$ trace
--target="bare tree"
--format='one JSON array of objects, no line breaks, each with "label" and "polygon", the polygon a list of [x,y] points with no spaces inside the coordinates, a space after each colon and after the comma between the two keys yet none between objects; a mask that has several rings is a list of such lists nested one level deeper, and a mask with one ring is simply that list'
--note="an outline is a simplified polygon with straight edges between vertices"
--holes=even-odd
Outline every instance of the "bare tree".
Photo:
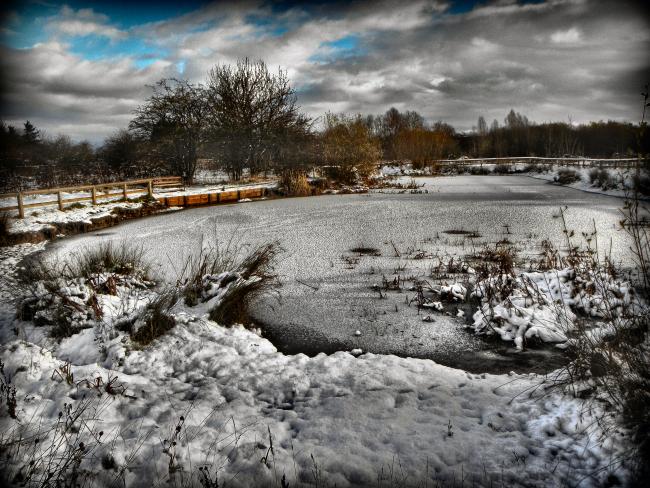
[{"label": "bare tree", "polygon": [[206,134],[206,119],[207,113],[206,92],[203,86],[191,84],[185,80],[163,79],[153,87],[154,93],[135,112],[135,117],[128,126],[139,136],[151,142],[160,152],[161,159],[169,160],[171,170],[181,175],[189,182],[193,180],[199,150],[205,142]]},{"label": "bare tree", "polygon": [[235,179],[241,178],[243,169],[247,168],[254,173],[287,160],[287,154],[309,131],[310,123],[307,117],[299,113],[295,93],[289,82],[285,71],[279,69],[277,73],[271,73],[263,61],[252,62],[247,58],[234,65],[218,65],[210,70],[207,91],[207,97],[210,113],[210,129],[211,149]]},{"label": "bare tree", "polygon": [[352,181],[355,172],[362,176],[366,176],[370,174],[375,164],[381,156],[381,147],[379,141],[372,134],[361,115],[353,116],[347,116],[343,114],[337,114],[327,113],[325,117],[325,128],[321,136],[322,157],[325,164],[340,167],[340,172],[348,181]]}]

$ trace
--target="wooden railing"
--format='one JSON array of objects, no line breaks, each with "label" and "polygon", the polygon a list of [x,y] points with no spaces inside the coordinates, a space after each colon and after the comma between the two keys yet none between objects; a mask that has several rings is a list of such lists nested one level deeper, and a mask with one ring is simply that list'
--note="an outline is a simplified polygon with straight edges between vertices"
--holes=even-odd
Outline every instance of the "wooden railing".
[{"label": "wooden railing", "polygon": [[503,163],[510,164],[520,162],[524,162],[545,165],[550,165],[563,164],[577,166],[586,166],[593,165],[598,166],[629,167],[633,166],[639,161],[645,161],[645,159],[631,158],[611,158],[607,159],[601,158],[578,158],[572,157],[558,158],[527,156],[525,157],[506,157],[484,158],[473,158],[447,159],[437,160],[438,163],[445,164],[460,164],[493,163]]},{"label": "wooden railing", "polygon": [[[162,177],[115,182],[92,185],[84,185],[32,190],[23,191],[14,193],[0,194],[0,199],[16,198],[17,206],[0,207],[0,211],[18,210],[18,216],[24,219],[24,209],[29,208],[53,205],[58,205],[59,210],[64,210],[66,204],[84,201],[92,201],[93,204],[97,204],[99,200],[110,198],[121,197],[125,199],[130,195],[146,193],[153,198],[153,193],[156,188],[179,188],[183,187],[182,177],[170,176]],[[24,203],[24,197],[33,195],[56,195],[56,200],[52,200]],[[88,196],[75,196],[68,199],[64,193],[88,193]]]}]

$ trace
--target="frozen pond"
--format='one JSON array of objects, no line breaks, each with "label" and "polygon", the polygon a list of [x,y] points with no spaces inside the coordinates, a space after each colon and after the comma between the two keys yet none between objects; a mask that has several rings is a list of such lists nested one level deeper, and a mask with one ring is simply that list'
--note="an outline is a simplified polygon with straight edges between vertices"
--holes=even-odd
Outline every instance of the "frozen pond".
[{"label": "frozen pond", "polygon": [[[91,246],[101,241],[114,240],[141,244],[148,250],[147,255],[171,281],[186,255],[198,249],[203,240],[227,241],[236,233],[240,244],[256,244],[278,239],[285,251],[277,270],[281,279],[280,300],[266,299],[254,305],[253,316],[263,325],[266,335],[282,350],[289,353],[304,352],[310,354],[360,348],[365,351],[435,359],[442,363],[480,372],[488,362],[492,371],[514,369],[545,370],[563,359],[548,349],[515,354],[511,344],[501,344],[475,337],[465,330],[465,319],[435,314],[435,322],[423,322],[415,306],[407,306],[409,292],[395,293],[381,300],[370,286],[392,276],[398,267],[402,275],[426,275],[426,263],[397,257],[394,250],[418,249],[462,255],[483,242],[493,242],[506,237],[517,244],[523,252],[534,253],[536,244],[546,237],[559,244],[563,238],[561,222],[557,215],[560,206],[567,206],[568,225],[577,232],[591,232],[595,221],[599,243],[620,260],[629,261],[627,237],[617,228],[620,216],[621,199],[578,191],[524,176],[457,176],[418,179],[428,193],[372,193],[365,195],[342,195],[274,200],[245,204],[198,208],[126,223],[107,231],[75,237],[56,243],[53,252],[70,252],[80,246]],[[359,256],[349,251],[357,245],[378,248],[382,256]],[[445,232],[451,230],[477,231],[480,237],[473,240]]]}]

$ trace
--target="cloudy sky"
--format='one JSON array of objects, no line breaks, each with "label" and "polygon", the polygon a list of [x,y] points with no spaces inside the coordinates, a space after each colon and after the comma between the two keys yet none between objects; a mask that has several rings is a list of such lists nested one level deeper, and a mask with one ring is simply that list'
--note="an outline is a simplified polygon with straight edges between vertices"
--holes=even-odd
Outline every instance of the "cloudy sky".
[{"label": "cloudy sky", "polygon": [[639,120],[641,87],[650,81],[650,17],[642,2],[592,0],[480,1],[427,0],[415,1],[268,2],[264,1],[209,2],[131,1],[57,3],[44,0],[24,1],[3,6],[0,27],[1,119],[18,126],[27,118],[51,134],[63,133],[97,143],[116,129],[127,126],[133,109],[145,99],[150,90],[145,86],[165,77],[182,77],[199,83],[213,64],[230,63],[245,56],[266,61],[273,68],[287,69],[304,111],[315,117],[327,111],[381,113],[392,106],[420,111],[429,121],[443,120],[462,130],[470,130],[480,115],[501,121],[511,107],[535,121]]}]

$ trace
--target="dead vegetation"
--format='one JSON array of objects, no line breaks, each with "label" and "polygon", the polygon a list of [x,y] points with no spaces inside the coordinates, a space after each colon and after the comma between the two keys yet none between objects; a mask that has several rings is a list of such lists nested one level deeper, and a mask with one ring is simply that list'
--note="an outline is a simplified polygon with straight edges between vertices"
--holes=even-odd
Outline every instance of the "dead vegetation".
[{"label": "dead vegetation", "polygon": [[132,340],[141,346],[146,346],[172,329],[177,324],[171,313],[172,308],[178,300],[178,296],[174,289],[159,293],[155,296],[140,313],[136,321],[130,325],[127,331],[129,332]]},{"label": "dead vegetation", "polygon": [[554,178],[555,182],[561,185],[568,185],[577,182],[581,180],[581,178],[578,172],[572,169],[563,168],[558,170],[557,174]]},{"label": "dead vegetation", "polygon": [[350,252],[360,255],[381,256],[380,250],[374,247],[369,246],[362,244],[352,248],[351,247]]},{"label": "dead vegetation", "polygon": [[8,243],[11,225],[11,218],[9,212],[3,211],[0,214],[0,246],[5,245]]},{"label": "dead vegetation", "polygon": [[275,260],[282,249],[277,241],[254,247],[241,261],[236,269],[241,278],[230,285],[229,289],[222,297],[215,308],[210,311],[210,319],[222,325],[231,325],[235,323],[239,323],[247,325],[251,323],[249,312],[250,304],[255,300],[275,290],[279,284],[274,270]]},{"label": "dead vegetation", "polygon": [[236,245],[231,241],[223,245],[201,246],[200,252],[188,258],[177,281],[177,287],[186,305],[192,306],[211,301],[216,295],[220,298],[209,312],[211,319],[222,325],[231,325],[237,323],[250,324],[249,307],[252,301],[273,291],[279,284],[274,269],[276,259],[282,250],[277,240],[251,248]]},{"label": "dead vegetation", "polygon": [[278,183],[278,187],[281,193],[286,196],[300,197],[312,195],[313,191],[305,172],[301,170],[285,170],[280,173],[280,177]]}]

